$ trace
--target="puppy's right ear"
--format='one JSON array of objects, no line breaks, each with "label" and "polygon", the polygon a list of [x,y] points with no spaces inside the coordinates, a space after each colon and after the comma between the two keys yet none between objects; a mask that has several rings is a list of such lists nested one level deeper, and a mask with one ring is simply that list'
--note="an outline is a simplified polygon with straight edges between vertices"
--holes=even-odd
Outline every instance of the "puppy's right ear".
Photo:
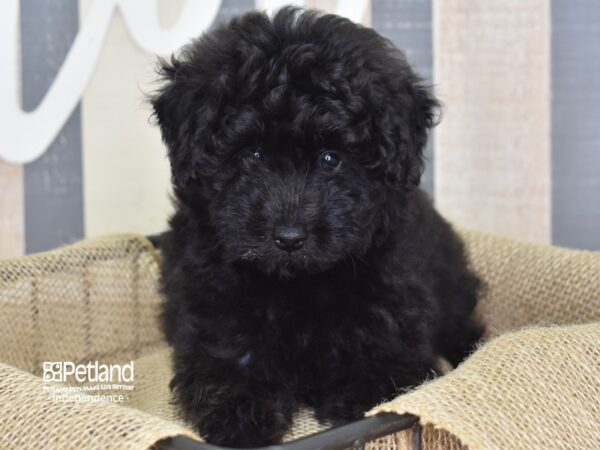
[{"label": "puppy's right ear", "polygon": [[153,115],[159,125],[163,139],[168,149],[168,155],[171,167],[172,179],[175,186],[182,187],[189,183],[194,177],[199,163],[200,153],[202,144],[200,139],[202,122],[200,116],[201,112],[196,105],[202,105],[201,98],[201,91],[191,78],[184,64],[174,56],[169,60],[159,59],[158,72],[164,84],[149,98],[153,108]]}]

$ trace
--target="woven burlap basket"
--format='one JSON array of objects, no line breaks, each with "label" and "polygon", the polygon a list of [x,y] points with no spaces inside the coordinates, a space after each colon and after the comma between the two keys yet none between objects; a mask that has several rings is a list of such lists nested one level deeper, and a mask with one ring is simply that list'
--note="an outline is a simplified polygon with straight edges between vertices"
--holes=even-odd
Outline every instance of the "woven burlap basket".
[{"label": "woven burlap basket", "polygon": [[[135,235],[120,235],[88,240],[56,251],[0,262],[0,449],[66,449],[149,449],[159,440],[178,434],[198,438],[178,417],[169,400],[170,354],[156,325],[160,299],[156,289],[158,268],[156,251],[145,238]],[[503,449],[600,448],[600,254],[519,243],[477,232],[459,230],[466,241],[471,263],[487,284],[478,312],[488,325],[487,342],[456,370],[374,409],[369,414],[385,411],[418,415],[423,428],[423,449]],[[53,402],[41,377],[43,362],[56,361],[119,363],[135,360],[135,389],[122,404],[81,401],[81,392],[74,402]],[[368,444],[371,449],[410,449],[411,431],[404,431]],[[309,411],[301,411],[287,439],[321,430]]]}]

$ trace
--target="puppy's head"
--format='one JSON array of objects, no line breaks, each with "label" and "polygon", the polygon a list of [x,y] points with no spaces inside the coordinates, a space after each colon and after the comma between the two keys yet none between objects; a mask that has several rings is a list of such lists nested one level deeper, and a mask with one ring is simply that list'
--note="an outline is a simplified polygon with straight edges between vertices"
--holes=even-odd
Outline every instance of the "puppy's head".
[{"label": "puppy's head", "polygon": [[285,7],[272,18],[256,11],[235,19],[192,42],[168,62],[161,62],[161,72],[165,82],[151,101],[169,153],[177,200],[192,212],[206,216],[218,235],[224,258],[255,265],[265,272],[288,276],[301,271],[320,272],[351,256],[361,256],[385,233],[390,214],[418,184],[423,167],[423,152],[428,130],[435,122],[437,103],[397,49],[371,29],[361,27],[341,17]]}]

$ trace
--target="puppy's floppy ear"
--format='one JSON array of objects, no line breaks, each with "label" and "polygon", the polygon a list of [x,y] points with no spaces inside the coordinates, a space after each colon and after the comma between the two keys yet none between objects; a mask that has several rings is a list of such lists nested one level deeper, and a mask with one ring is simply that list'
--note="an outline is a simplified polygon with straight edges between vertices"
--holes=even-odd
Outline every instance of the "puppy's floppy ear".
[{"label": "puppy's floppy ear", "polygon": [[173,181],[176,186],[183,186],[189,183],[194,176],[196,170],[200,163],[202,142],[201,138],[206,127],[206,120],[202,120],[203,108],[203,84],[200,77],[191,78],[185,63],[173,57],[168,61],[159,58],[158,72],[163,83],[150,99],[153,109],[153,114],[160,128],[163,140],[167,146]]},{"label": "puppy's floppy ear", "polygon": [[387,126],[385,137],[382,141],[382,147],[381,152],[386,160],[385,166],[385,177],[390,185],[408,190],[412,190],[418,186],[424,169],[424,152],[427,141],[429,130],[439,122],[441,106],[428,87],[424,86],[421,79],[414,74],[410,74],[410,79],[397,97],[392,96],[387,101],[388,107],[384,108],[383,119]]},{"label": "puppy's floppy ear", "polygon": [[427,87],[423,86],[420,82],[415,82],[412,87],[412,109],[409,117],[410,129],[410,146],[404,162],[405,176],[405,187],[409,189],[419,186],[421,176],[424,170],[424,152],[428,138],[429,130],[435,126],[440,121],[440,104]]}]

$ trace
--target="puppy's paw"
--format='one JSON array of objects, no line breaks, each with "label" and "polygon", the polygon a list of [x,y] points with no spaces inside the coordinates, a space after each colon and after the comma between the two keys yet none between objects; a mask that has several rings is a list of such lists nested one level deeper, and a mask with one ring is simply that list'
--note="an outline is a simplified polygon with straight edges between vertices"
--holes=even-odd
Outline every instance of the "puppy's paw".
[{"label": "puppy's paw", "polygon": [[365,412],[369,410],[371,405],[360,402],[352,398],[347,397],[336,399],[330,398],[329,401],[322,403],[319,407],[315,408],[315,418],[321,423],[336,426],[360,419],[360,418],[364,417]]},{"label": "puppy's paw", "polygon": [[232,447],[253,447],[264,446],[280,442],[292,422],[292,417],[294,409],[292,402],[284,402],[282,398],[269,396],[258,398],[253,395],[247,395],[240,394],[222,403],[206,405],[196,414],[188,414],[188,420],[192,422],[199,433],[208,443]]}]

